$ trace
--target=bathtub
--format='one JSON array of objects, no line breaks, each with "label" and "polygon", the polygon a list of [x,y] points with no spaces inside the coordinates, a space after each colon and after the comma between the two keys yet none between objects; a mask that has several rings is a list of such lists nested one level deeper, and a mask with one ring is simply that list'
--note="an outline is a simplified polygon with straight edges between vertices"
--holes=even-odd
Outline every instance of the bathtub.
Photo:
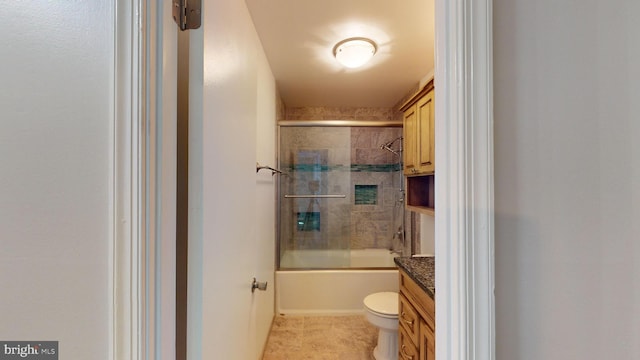
[{"label": "bathtub", "polygon": [[[285,253],[282,258],[290,264],[302,264],[309,268],[318,267],[313,265],[321,264],[326,265],[328,260],[332,260],[330,255],[335,255],[335,267],[344,267],[345,261],[345,256],[349,256],[349,264],[359,269],[346,268],[342,269],[318,270],[277,270],[275,277],[276,311],[281,314],[290,315],[336,315],[359,314],[363,313],[363,307],[362,300],[369,294],[382,291],[399,291],[398,271],[393,260],[394,255],[385,249],[366,249],[364,250],[353,250],[349,252],[329,250],[298,250]],[[376,267],[371,269],[361,269],[365,267]]]},{"label": "bathtub", "polygon": [[386,249],[361,249],[357,250],[289,250],[284,253],[280,262],[280,269],[317,269],[356,268],[392,268],[396,267],[393,258],[398,255],[392,253]]}]

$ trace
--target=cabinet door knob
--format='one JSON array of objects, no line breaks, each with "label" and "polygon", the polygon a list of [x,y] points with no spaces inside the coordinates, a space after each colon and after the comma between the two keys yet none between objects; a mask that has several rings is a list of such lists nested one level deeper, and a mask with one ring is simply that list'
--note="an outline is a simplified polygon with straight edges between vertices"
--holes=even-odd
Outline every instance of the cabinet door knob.
[{"label": "cabinet door knob", "polygon": [[413,320],[409,320],[405,319],[406,313],[403,311],[401,314],[401,319],[410,326],[414,325],[413,324]]}]

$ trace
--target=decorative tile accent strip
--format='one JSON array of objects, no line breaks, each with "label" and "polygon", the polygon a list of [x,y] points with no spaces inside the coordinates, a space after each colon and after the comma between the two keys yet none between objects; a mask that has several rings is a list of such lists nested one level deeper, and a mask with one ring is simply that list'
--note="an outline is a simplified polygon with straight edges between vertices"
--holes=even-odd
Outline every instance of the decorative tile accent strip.
[{"label": "decorative tile accent strip", "polygon": [[342,165],[330,165],[308,164],[300,164],[281,166],[288,172],[296,171],[305,172],[319,172],[340,171],[363,172],[395,172],[401,170],[401,165],[397,163],[392,164],[353,164],[349,167]]},{"label": "decorative tile accent strip", "polygon": [[351,164],[351,172],[392,172],[401,171],[401,166],[397,162],[393,164],[375,164],[371,165],[367,164]]}]

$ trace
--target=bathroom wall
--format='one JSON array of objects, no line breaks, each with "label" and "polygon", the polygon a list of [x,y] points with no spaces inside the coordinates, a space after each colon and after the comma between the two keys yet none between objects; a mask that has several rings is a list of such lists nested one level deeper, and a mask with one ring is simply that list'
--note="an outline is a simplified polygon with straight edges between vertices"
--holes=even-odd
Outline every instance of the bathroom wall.
[{"label": "bathroom wall", "polygon": [[[394,233],[402,223],[401,218],[404,207],[404,203],[399,203],[402,177],[399,162],[399,157],[386,150],[380,149],[380,145],[402,136],[402,128],[352,127],[351,132],[351,159],[352,163],[351,182],[351,189],[357,191],[356,187],[360,185],[370,185],[375,186],[377,198],[372,201],[376,204],[367,204],[367,200],[360,202],[355,193],[354,200],[351,206],[351,249],[377,248],[398,249],[399,244],[392,241]],[[398,149],[400,145],[396,143],[394,148]]]},{"label": "bathroom wall", "polygon": [[417,251],[418,253],[423,254],[435,254],[435,217],[430,215],[419,214],[419,227],[420,233],[419,237],[420,241],[420,246]]},{"label": "bathroom wall", "polygon": [[286,107],[286,120],[368,120],[372,121],[379,120],[396,120],[403,121],[402,113],[391,108],[372,108],[362,107],[358,108],[344,107]]},{"label": "bathroom wall", "polygon": [[496,354],[497,359],[544,360],[583,359],[640,359],[640,138],[640,30],[637,19],[640,9],[640,1],[586,1],[577,6],[575,2],[551,0],[496,0],[493,7],[494,81],[495,210]]}]

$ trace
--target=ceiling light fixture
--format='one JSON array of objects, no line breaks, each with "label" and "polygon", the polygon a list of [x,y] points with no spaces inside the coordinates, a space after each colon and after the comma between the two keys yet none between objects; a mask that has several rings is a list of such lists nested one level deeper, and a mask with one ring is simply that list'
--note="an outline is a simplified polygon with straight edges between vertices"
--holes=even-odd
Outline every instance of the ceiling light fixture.
[{"label": "ceiling light fixture", "polygon": [[359,37],[355,37],[353,38],[349,38],[341,41],[336,44],[333,49],[333,53],[338,62],[339,62],[344,66],[350,68],[355,68],[365,65],[373,56],[377,49],[375,42],[367,38]]}]

